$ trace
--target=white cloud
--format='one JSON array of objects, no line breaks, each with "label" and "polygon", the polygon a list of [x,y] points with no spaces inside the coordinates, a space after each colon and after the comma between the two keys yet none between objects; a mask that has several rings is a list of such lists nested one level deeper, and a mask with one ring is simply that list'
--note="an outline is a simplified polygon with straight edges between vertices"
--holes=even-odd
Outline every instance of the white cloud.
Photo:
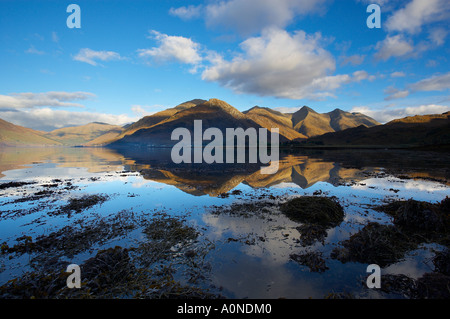
[{"label": "white cloud", "polygon": [[438,66],[439,63],[435,60],[431,59],[427,61],[426,66],[429,67],[434,67]]},{"label": "white cloud", "polygon": [[303,107],[274,107],[273,110],[283,113],[294,113],[302,108]]},{"label": "white cloud", "polygon": [[320,46],[321,34],[308,35],[303,31],[297,31],[292,35],[285,31],[277,28],[270,28],[263,31],[261,36],[249,38],[240,44],[243,53],[236,55],[231,61],[227,61],[222,57],[214,54],[210,60],[211,65],[203,71],[202,76],[204,80],[217,82],[223,86],[231,89],[237,93],[248,93],[263,96],[273,96],[282,98],[297,99],[305,98],[318,99],[334,96],[332,92],[344,84],[370,78],[366,71],[358,71],[351,75],[330,75],[335,69],[335,61],[331,54]]},{"label": "white cloud", "polygon": [[83,109],[84,105],[75,102],[95,98],[94,94],[86,92],[71,92],[53,91],[55,92],[33,93],[14,93],[7,95],[0,95],[0,118],[18,125],[40,130],[52,130],[58,128],[69,126],[82,125],[92,122],[102,122],[121,125],[135,121],[139,117],[130,117],[124,114],[118,115],[99,113],[95,113],[84,111],[73,111],[58,109],[54,108],[69,107],[78,107]]},{"label": "white cloud", "polygon": [[94,94],[86,92],[46,92],[44,93],[14,93],[7,95],[0,95],[0,109],[7,109],[14,110],[26,108],[32,108],[45,106],[49,107],[83,107],[82,104],[70,102],[71,101],[85,100],[96,96]]},{"label": "white cloud", "polygon": [[355,65],[353,66],[359,65],[363,63],[365,58],[365,55],[361,55],[355,54],[356,55],[348,56],[344,56],[340,57],[341,62],[340,62],[342,66],[344,66],[348,64]]},{"label": "white cloud", "polygon": [[202,6],[200,5],[198,6],[190,5],[186,7],[185,6],[177,8],[170,8],[169,13],[170,15],[179,17],[180,18],[184,20],[189,20],[200,17],[200,16],[202,12]]},{"label": "white cloud", "polygon": [[450,107],[442,105],[428,104],[430,105],[424,105],[407,107],[403,108],[396,108],[388,107],[381,109],[372,109],[366,106],[355,107],[349,112],[359,112],[371,117],[381,123],[385,123],[391,121],[395,119],[403,118],[409,116],[419,115],[434,114],[441,114],[450,111]]},{"label": "white cloud", "polygon": [[353,72],[353,76],[352,81],[359,82],[363,80],[367,80],[371,81],[375,80],[375,76],[371,75],[370,75],[365,71],[361,70]]},{"label": "white cloud", "polygon": [[400,71],[397,71],[392,73],[389,75],[393,78],[404,77],[407,75],[405,73]]},{"label": "white cloud", "polygon": [[395,88],[391,87],[388,87],[384,92],[385,94],[389,94],[388,95],[385,99],[386,101],[396,99],[408,97],[407,96],[411,93],[407,90],[399,90]]},{"label": "white cloud", "polygon": [[[383,92],[388,95],[384,100],[390,100],[402,98],[407,97],[411,93],[427,91],[442,91],[450,89],[450,72],[444,74],[432,76],[411,84],[407,85],[407,89],[401,90],[393,87],[389,87]],[[395,73],[395,71],[391,76]]]},{"label": "white cloud", "polygon": [[450,72],[447,72],[447,73],[440,75],[433,76],[422,80],[410,85],[411,90],[416,91],[441,91],[450,89]]},{"label": "white cloud", "polygon": [[84,62],[90,64],[94,66],[96,66],[99,64],[95,61],[97,60],[104,61],[109,61],[120,60],[125,59],[119,55],[121,54],[111,51],[95,51],[91,49],[87,48],[82,48],[79,52],[73,59],[77,61]]},{"label": "white cloud", "polygon": [[398,34],[394,36],[387,36],[384,40],[377,43],[375,48],[378,52],[374,55],[376,59],[385,61],[392,57],[399,57],[404,56],[413,52],[414,48],[412,42],[405,39],[403,35]]},{"label": "white cloud", "polygon": [[39,130],[49,131],[55,129],[70,126],[84,125],[93,122],[100,122],[118,125],[123,125],[137,120],[137,117],[130,117],[124,114],[119,115],[85,112],[76,112],[64,110],[56,110],[49,108],[41,108],[37,109],[32,109],[17,111],[0,111],[0,118],[18,125]]},{"label": "white cloud", "polygon": [[275,1],[271,0],[224,0],[222,1],[212,1],[204,7],[196,6],[181,7],[177,9],[171,8],[170,13],[185,19],[189,19],[193,17],[203,16],[208,27],[218,27],[236,31],[241,34],[248,35],[262,30],[268,27],[285,27],[297,17],[312,13],[323,13],[325,9],[322,5],[327,0],[279,0]]},{"label": "white cloud", "polygon": [[430,40],[434,45],[439,46],[445,43],[445,39],[448,33],[448,31],[442,28],[436,28],[432,30],[431,31],[429,37]]},{"label": "white cloud", "polygon": [[56,32],[54,30],[51,35],[52,39],[53,42],[57,43],[59,42],[59,38]]},{"label": "white cloud", "polygon": [[41,55],[45,54],[45,52],[37,49],[32,45],[31,44],[30,48],[25,51],[25,53],[32,54]]},{"label": "white cloud", "polygon": [[150,32],[152,38],[156,39],[160,46],[149,49],[139,49],[138,52],[140,57],[151,57],[154,61],[159,63],[170,62],[181,62],[181,63],[197,65],[203,60],[199,53],[200,45],[189,38],[178,36],[171,36],[152,30]]},{"label": "white cloud", "polygon": [[154,114],[159,111],[166,109],[168,107],[166,107],[162,105],[150,105],[152,106],[144,105],[132,105],[131,108],[132,112],[140,117],[142,117]]},{"label": "white cloud", "polygon": [[447,0],[412,0],[403,8],[394,12],[394,14],[388,18],[385,25],[388,31],[407,32],[412,34],[420,32],[423,25],[448,19],[450,16],[450,2]]}]

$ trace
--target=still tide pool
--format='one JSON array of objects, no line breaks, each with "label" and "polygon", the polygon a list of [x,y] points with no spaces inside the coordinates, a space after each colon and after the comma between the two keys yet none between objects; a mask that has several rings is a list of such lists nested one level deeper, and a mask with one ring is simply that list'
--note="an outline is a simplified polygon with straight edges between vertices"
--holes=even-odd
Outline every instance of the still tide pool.
[{"label": "still tide pool", "polygon": [[[365,286],[367,264],[352,262],[343,263],[330,257],[333,249],[372,221],[388,226],[393,218],[373,208],[394,200],[415,200],[437,203],[450,195],[445,155],[431,163],[424,154],[419,164],[415,155],[410,165],[404,163],[400,165],[384,160],[377,162],[372,153],[351,155],[330,152],[283,154],[280,159],[280,168],[275,176],[262,175],[252,168],[220,167],[209,170],[207,166],[198,167],[173,165],[155,155],[147,163],[144,156],[134,156],[104,149],[10,149],[0,151],[0,242],[14,248],[23,236],[30,236],[32,241],[75,225],[88,225],[102,219],[117,221],[116,216],[127,215],[133,223],[160,213],[179,218],[199,231],[198,244],[210,247],[201,259],[205,266],[200,280],[193,283],[181,272],[173,277],[182,283],[205,289],[229,298],[323,298],[335,293],[347,293],[357,298],[403,298],[401,295],[383,293]],[[46,265],[44,261],[55,257],[68,262],[81,264],[102,249],[118,246],[129,248],[138,246],[147,240],[140,226],[129,230],[95,239],[73,253],[36,251],[8,253],[5,249],[0,256],[0,285]],[[344,220],[336,227],[327,229],[324,238],[306,244],[302,243],[298,222],[293,221],[280,212],[279,205],[293,196],[333,196],[345,210]],[[433,269],[431,258],[445,247],[431,243],[423,243],[395,262],[381,269],[383,274],[403,274],[416,279]],[[63,210],[73,199],[81,199],[89,195],[103,195],[107,200],[68,212]],[[296,262],[291,256],[314,252],[322,266],[319,271],[309,264]],[[8,188],[1,186],[13,182],[25,182]],[[191,264],[187,258],[182,267],[189,268]],[[354,158],[360,156],[361,164],[355,165]]]}]

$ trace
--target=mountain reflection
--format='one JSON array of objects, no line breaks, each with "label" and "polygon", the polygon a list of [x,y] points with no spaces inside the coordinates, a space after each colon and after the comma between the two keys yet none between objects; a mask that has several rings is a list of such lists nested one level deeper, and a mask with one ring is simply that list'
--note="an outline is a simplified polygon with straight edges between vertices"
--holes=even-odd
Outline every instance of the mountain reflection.
[{"label": "mountain reflection", "polygon": [[449,176],[447,165],[449,159],[447,155],[436,156],[429,152],[366,150],[306,150],[284,151],[280,153],[279,169],[276,174],[266,175],[261,173],[259,164],[174,164],[170,158],[170,149],[149,149],[144,152],[134,149],[122,149],[118,151],[126,158],[135,162],[128,166],[129,170],[137,171],[146,179],[172,185],[190,194],[198,196],[205,195],[216,196],[226,193],[242,183],[255,188],[269,187],[282,183],[293,183],[304,189],[308,188],[319,182],[325,182],[336,185],[364,180],[378,172],[386,171],[393,174],[402,174],[406,177],[411,178],[417,177],[435,179],[448,184]]},{"label": "mountain reflection", "polygon": [[394,174],[401,175],[406,178],[426,178],[440,181],[449,184],[448,154],[440,154],[436,156],[429,152],[349,150],[311,150],[281,151],[278,170],[276,174],[265,175],[260,172],[261,164],[173,164],[170,155],[170,149],[129,149],[113,150],[105,148],[2,148],[0,152],[0,177],[4,176],[2,172],[14,169],[20,169],[36,163],[55,163],[60,167],[82,167],[93,173],[127,170],[138,172],[146,179],[174,186],[187,193],[197,196],[218,196],[228,192],[242,183],[254,188],[262,188],[274,186],[283,183],[293,183],[304,189],[308,188],[319,182],[325,182],[335,185],[363,180],[369,177],[375,172],[385,171]]}]

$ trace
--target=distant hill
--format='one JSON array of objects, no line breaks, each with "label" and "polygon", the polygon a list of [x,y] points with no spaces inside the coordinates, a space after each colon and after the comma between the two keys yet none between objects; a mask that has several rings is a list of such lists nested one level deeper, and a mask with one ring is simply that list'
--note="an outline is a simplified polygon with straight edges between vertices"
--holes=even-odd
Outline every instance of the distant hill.
[{"label": "distant hill", "polygon": [[0,119],[0,146],[31,146],[35,145],[50,146],[61,145],[61,143],[45,136],[45,132],[34,130],[13,124],[4,120]]},{"label": "distant hill", "polygon": [[303,145],[338,146],[361,147],[418,147],[442,145],[450,145],[450,111],[442,114],[413,116],[395,120],[385,124],[369,128],[361,126],[333,133],[328,133],[320,136],[314,137],[302,143]]},{"label": "distant hill", "polygon": [[267,108],[263,108],[256,106],[247,111],[241,112],[226,102],[216,99],[210,99],[209,101],[199,100],[193,100],[172,108],[141,119],[126,129],[109,144],[115,146],[131,144],[152,145],[172,145],[176,142],[170,140],[170,134],[175,128],[184,127],[193,130],[193,121],[199,119],[203,120],[204,129],[211,127],[221,128],[224,133],[226,128],[234,128],[241,127],[245,129],[250,127],[271,129],[272,128],[279,128],[280,142],[286,142],[294,140],[302,140],[329,132],[333,132],[352,127],[363,125],[369,127],[380,124],[374,120],[360,113],[349,113],[338,109],[329,113],[320,114],[309,108],[305,107],[292,114],[286,114]]},{"label": "distant hill", "polygon": [[4,145],[53,145],[76,146],[122,146],[130,144],[139,145],[167,146],[174,145],[177,141],[171,141],[171,134],[174,129],[183,127],[193,131],[194,120],[203,120],[203,130],[212,127],[221,129],[225,135],[226,128],[265,128],[269,130],[273,128],[279,128],[280,143],[304,140],[330,132],[336,132],[359,126],[370,127],[380,124],[371,118],[359,113],[350,113],[337,109],[328,113],[318,113],[306,106],[294,113],[283,113],[267,108],[256,106],[246,111],[242,112],[225,102],[217,99],[204,100],[200,99],[194,99],[149,116],[146,116],[135,122],[122,127],[105,123],[95,122],[84,125],[57,129],[50,132],[41,132],[16,126],[12,128],[11,123],[4,122],[0,142]]},{"label": "distant hill", "polygon": [[306,139],[308,137],[300,133],[295,130],[292,126],[292,122],[289,115],[284,114],[273,110],[268,108],[263,108],[256,106],[251,109],[243,112],[247,117],[251,119],[262,127],[268,129],[275,128],[279,128],[279,133],[283,136],[288,140],[302,139]]},{"label": "distant hill", "polygon": [[360,113],[351,113],[343,111],[339,109],[326,113],[318,113],[312,109],[306,106],[291,115],[291,119],[293,127],[296,131],[308,137],[312,137],[331,132],[337,132],[349,128],[361,126],[368,127],[379,125],[380,123],[371,118]]},{"label": "distant hill", "polygon": [[120,126],[97,122],[93,122],[85,125],[69,127],[54,130],[45,134],[45,137],[59,142],[64,145],[73,146],[81,145],[90,144],[92,145],[91,141],[96,140],[94,143],[100,143],[105,140],[106,140],[106,136],[113,137],[118,136],[124,129]]},{"label": "distant hill", "polygon": [[135,122],[128,125],[124,126],[122,131],[118,134],[114,134],[106,133],[105,135],[98,137],[98,138],[87,143],[88,146],[99,145],[103,145],[112,143],[128,135],[130,135],[141,129],[149,128],[169,118],[176,113],[183,110],[188,109],[195,106],[207,101],[199,99],[193,99],[195,100],[188,101],[171,108],[161,111],[152,115],[146,116]]},{"label": "distant hill", "polygon": [[177,128],[187,128],[191,133],[191,137],[194,129],[194,120],[202,119],[203,131],[211,127],[219,128],[223,133],[228,128],[236,128],[240,127],[245,130],[251,127],[258,128],[262,127],[256,123],[238,110],[225,102],[217,99],[212,99],[201,104],[182,109],[175,113],[171,116],[147,128],[143,128],[135,131],[134,133],[123,136],[122,138],[110,144],[112,146],[145,145],[150,145],[157,146],[162,145],[169,146],[178,143],[171,140],[171,132]]}]

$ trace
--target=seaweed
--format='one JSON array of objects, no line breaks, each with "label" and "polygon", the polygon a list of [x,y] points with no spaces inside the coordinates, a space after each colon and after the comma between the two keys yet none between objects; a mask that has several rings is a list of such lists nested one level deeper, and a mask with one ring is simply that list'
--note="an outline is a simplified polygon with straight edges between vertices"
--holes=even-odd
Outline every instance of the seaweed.
[{"label": "seaweed", "polygon": [[290,255],[290,259],[302,265],[308,266],[311,272],[323,272],[329,269],[326,265],[325,261],[322,256],[322,252],[305,252],[307,253],[297,254],[292,254]]},{"label": "seaweed", "polygon": [[414,279],[404,275],[392,275],[394,274],[383,275],[381,278],[382,285],[381,289],[383,292],[400,294],[409,299],[450,299],[450,276],[437,272],[424,273],[419,279]]},{"label": "seaweed", "polygon": [[9,281],[0,288],[0,298],[5,299],[19,298],[24,299],[54,299],[71,298],[86,299],[120,297],[125,298],[151,298],[155,299],[194,298],[222,298],[217,294],[211,293],[206,289],[184,285],[174,280],[171,269],[163,269],[154,272],[144,268],[136,268],[129,253],[133,249],[126,249],[119,246],[98,251],[96,255],[90,258],[80,265],[81,273],[81,289],[69,289],[66,284],[69,274],[65,271],[68,263],[64,263],[62,268],[47,271],[27,272],[20,277]]},{"label": "seaweed", "polygon": [[133,214],[127,211],[122,211],[108,218],[97,217],[92,221],[81,221],[76,225],[72,226],[70,225],[65,226],[58,230],[45,235],[40,235],[34,239],[30,236],[22,236],[16,239],[18,243],[10,247],[5,243],[1,244],[1,254],[9,254],[14,253],[20,255],[26,253],[34,253],[45,254],[34,257],[33,260],[39,260],[47,258],[49,254],[71,257],[79,253],[90,249],[92,245],[105,243],[109,240],[124,235],[137,227],[137,223],[134,219]]},{"label": "seaweed", "polygon": [[437,252],[434,258],[433,259],[433,263],[435,266],[435,270],[445,275],[450,276],[450,249],[447,248],[445,251]]},{"label": "seaweed", "polygon": [[[17,239],[19,243],[10,248],[6,243],[1,246],[3,253],[38,253],[37,259],[32,260],[38,267],[18,278],[13,279],[0,287],[0,298],[169,298],[219,298],[218,293],[211,293],[209,288],[195,286],[204,280],[210,267],[206,259],[208,252],[214,248],[214,244],[199,244],[195,242],[200,233],[193,227],[187,225],[182,217],[172,217],[165,214],[154,214],[151,218],[136,220],[132,214],[121,213],[108,220],[99,219],[89,225],[80,221],[80,228],[75,229],[67,226],[46,236],[39,236],[35,241],[29,236],[23,236]],[[65,285],[68,275],[65,271],[69,262],[59,260],[64,255],[70,257],[77,253],[91,248],[94,243],[106,244],[112,239],[138,226],[142,228],[142,233],[147,239],[135,247],[124,248],[117,246],[97,251],[96,255],[81,263],[81,289],[70,289]],[[187,279],[187,284],[176,280],[175,275]]]},{"label": "seaweed", "polygon": [[287,217],[296,222],[320,225],[326,227],[333,227],[337,226],[342,222],[345,215],[343,209],[339,203],[331,198],[311,196],[304,196],[302,197],[298,197],[288,201],[281,206],[281,210]]},{"label": "seaweed", "polygon": [[410,199],[406,201],[396,201],[383,206],[377,207],[377,210],[382,211],[393,217],[393,224],[403,232],[416,240],[418,239],[422,242],[434,242],[448,246],[450,243],[450,212],[449,208],[450,199],[447,197],[439,203],[429,203]]},{"label": "seaweed", "polygon": [[305,224],[297,227],[296,228],[299,232],[301,236],[299,240],[299,243],[303,246],[308,246],[312,245],[316,242],[318,241],[322,243],[323,244],[327,235],[327,231],[325,227],[318,225]]},{"label": "seaweed", "polygon": [[[146,225],[144,226],[143,233],[146,236],[147,240],[139,245],[136,249],[139,254],[138,259],[144,266],[148,266],[159,260],[168,259],[174,255],[177,251],[185,251],[185,255],[189,246],[199,236],[199,232],[194,228],[185,224],[184,220],[175,217],[171,217],[166,214],[157,214],[149,220],[144,222]],[[192,250],[188,255],[192,254]]]},{"label": "seaweed", "polygon": [[108,195],[101,195],[95,194],[93,195],[84,195],[79,198],[70,198],[68,204],[63,206],[56,212],[50,215],[69,214],[69,216],[72,212],[79,213],[86,209],[102,203],[108,200]]},{"label": "seaweed", "polygon": [[6,183],[1,183],[0,186],[0,190],[6,189],[8,188],[12,188],[21,187],[27,185],[36,184],[36,182],[8,182]]},{"label": "seaweed", "polygon": [[417,247],[417,241],[411,240],[412,239],[396,227],[392,225],[383,225],[373,222],[371,222],[358,232],[352,235],[349,239],[342,242],[342,247],[334,248],[331,254],[331,258],[340,260],[342,262],[346,262],[353,261],[368,264],[377,264],[382,267],[392,264],[404,257],[405,253]]}]

